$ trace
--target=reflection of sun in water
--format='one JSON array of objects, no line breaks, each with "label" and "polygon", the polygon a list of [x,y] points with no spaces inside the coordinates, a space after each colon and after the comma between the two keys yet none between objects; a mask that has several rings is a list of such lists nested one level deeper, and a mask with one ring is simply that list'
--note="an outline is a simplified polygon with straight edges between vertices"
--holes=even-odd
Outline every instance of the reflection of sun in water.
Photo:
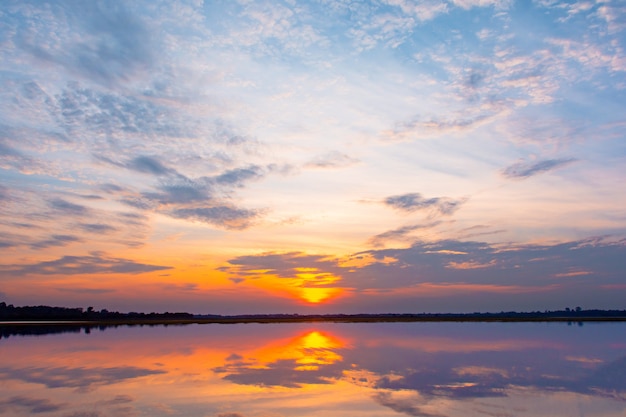
[{"label": "reflection of sun in water", "polygon": [[300,342],[301,347],[299,350],[303,355],[295,361],[299,366],[294,370],[315,370],[319,369],[319,365],[327,365],[343,360],[342,356],[331,350],[340,347],[340,344],[319,332],[315,331],[301,337]]},{"label": "reflection of sun in water", "polygon": [[293,360],[296,365],[295,370],[302,371],[311,371],[318,370],[321,365],[329,365],[337,362],[343,360],[342,356],[335,351],[344,346],[344,342],[330,335],[317,331],[312,331],[307,333],[279,345],[274,345],[268,346],[255,354],[260,363],[258,367],[265,368],[267,364],[282,360]]}]

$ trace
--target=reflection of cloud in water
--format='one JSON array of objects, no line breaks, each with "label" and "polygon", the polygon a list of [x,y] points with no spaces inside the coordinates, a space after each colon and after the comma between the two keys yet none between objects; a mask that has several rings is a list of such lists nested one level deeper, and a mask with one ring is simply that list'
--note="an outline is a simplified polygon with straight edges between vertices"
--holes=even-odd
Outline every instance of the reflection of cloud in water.
[{"label": "reflection of cloud in water", "polygon": [[50,337],[45,345],[30,338],[12,338],[4,341],[5,360],[0,365],[0,381],[6,381],[0,394],[0,416],[41,415],[34,411],[59,406],[59,410],[43,414],[57,417],[130,417],[144,414],[156,417],[198,415],[209,417],[248,417],[265,415],[314,417],[366,416],[463,417],[570,416],[617,417],[626,412],[626,357],[622,357],[623,325],[587,325],[583,327],[539,324],[361,324],[311,323],[287,325],[204,326],[121,329],[87,335],[73,334]]},{"label": "reflection of cloud in water", "polygon": [[[312,331],[291,339],[278,340],[246,354],[230,353],[223,365],[212,369],[224,379],[241,385],[274,386],[297,388],[307,384],[332,384],[341,380],[356,386],[377,391],[376,402],[411,415],[438,415],[431,411],[425,411],[423,406],[439,400],[464,400],[484,398],[505,398],[514,386],[544,392],[567,392],[600,397],[620,398],[617,393],[626,391],[626,358],[605,364],[603,360],[582,355],[561,354],[568,346],[554,340],[495,339],[487,341],[463,339],[461,343],[454,338],[426,336],[392,339],[376,337],[359,340],[359,345],[351,346],[327,332]],[[400,392],[417,394],[422,405],[408,405],[406,397],[400,403],[394,402]]]},{"label": "reflection of cloud in water", "polygon": [[[561,396],[580,394],[589,396],[589,402],[593,398],[608,398],[626,403],[626,356],[589,371],[589,361],[582,361],[583,369],[574,375],[564,372],[557,374],[546,374],[543,367],[527,367],[524,372],[516,370],[514,365],[509,370],[479,366],[468,366],[454,369],[437,366],[431,370],[409,371],[401,377],[395,374],[378,378],[372,385],[379,390],[371,397],[379,404],[388,407],[397,412],[416,417],[444,417],[438,411],[440,405],[450,400],[462,401],[465,406],[474,409],[481,415],[495,415],[503,417],[511,417],[517,414],[508,409],[486,411],[486,407],[498,407],[497,404],[481,403],[474,401],[479,398],[505,398],[522,396],[528,398],[540,395],[545,397],[549,393]],[[369,374],[368,380],[376,379],[375,375]],[[593,364],[602,363],[594,360]],[[548,357],[546,361],[553,360]]]},{"label": "reflection of cloud in water", "polygon": [[21,380],[26,382],[42,384],[50,388],[76,388],[77,391],[83,392],[87,392],[92,390],[99,386],[114,384],[126,380],[150,375],[166,373],[165,371],[126,366],[127,367],[89,368],[71,368],[67,367],[45,368],[30,367],[28,368],[12,368],[6,367],[0,368],[0,376],[4,379],[12,379]]}]

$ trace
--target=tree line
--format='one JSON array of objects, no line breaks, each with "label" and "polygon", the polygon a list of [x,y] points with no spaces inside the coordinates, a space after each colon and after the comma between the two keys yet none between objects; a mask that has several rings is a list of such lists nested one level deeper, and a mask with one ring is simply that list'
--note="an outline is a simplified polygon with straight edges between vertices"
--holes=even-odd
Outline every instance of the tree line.
[{"label": "tree line", "polygon": [[97,311],[92,306],[85,309],[81,308],[56,307],[43,305],[35,306],[15,306],[11,304],[7,305],[6,302],[0,302],[0,321],[25,321],[29,320],[44,321],[48,320],[53,321],[93,321],[138,320],[171,320],[190,319],[195,318],[193,314],[182,312],[149,313],[137,312],[122,313],[115,311],[111,311],[104,309]]},{"label": "tree line", "polygon": [[127,321],[163,321],[204,319],[227,320],[239,321],[251,319],[286,321],[295,321],[320,320],[324,321],[341,320],[374,320],[389,321],[422,320],[544,320],[557,319],[569,319],[573,320],[594,318],[601,319],[626,319],[626,310],[583,309],[578,307],[552,311],[546,310],[542,311],[522,312],[511,311],[507,312],[439,313],[337,314],[313,314],[309,315],[287,314],[215,315],[217,314],[197,315],[185,312],[146,313],[140,312],[122,313],[105,309],[96,310],[92,307],[81,308],[56,307],[43,305],[35,306],[14,306],[5,302],[0,302],[0,321]]}]

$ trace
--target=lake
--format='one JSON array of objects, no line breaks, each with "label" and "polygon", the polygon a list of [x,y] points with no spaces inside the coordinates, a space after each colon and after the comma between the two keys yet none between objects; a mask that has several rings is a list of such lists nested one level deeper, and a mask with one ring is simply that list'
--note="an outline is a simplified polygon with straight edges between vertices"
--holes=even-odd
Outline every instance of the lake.
[{"label": "lake", "polygon": [[528,416],[600,416],[623,417],[626,413],[626,323],[340,323],[297,323],[293,324],[214,324],[175,326],[124,326],[59,333],[34,335],[12,335],[4,329],[4,338],[0,339],[0,416],[98,417],[163,416],[208,417],[354,416],[491,417]]}]

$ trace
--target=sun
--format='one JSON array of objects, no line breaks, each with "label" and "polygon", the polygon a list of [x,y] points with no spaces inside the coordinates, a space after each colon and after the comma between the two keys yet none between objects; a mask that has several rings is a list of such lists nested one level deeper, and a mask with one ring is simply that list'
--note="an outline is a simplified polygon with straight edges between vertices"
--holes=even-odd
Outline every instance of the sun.
[{"label": "sun", "polygon": [[317,304],[322,303],[335,296],[339,294],[342,291],[338,288],[318,287],[304,287],[300,289],[300,297],[304,300],[312,304]]}]

